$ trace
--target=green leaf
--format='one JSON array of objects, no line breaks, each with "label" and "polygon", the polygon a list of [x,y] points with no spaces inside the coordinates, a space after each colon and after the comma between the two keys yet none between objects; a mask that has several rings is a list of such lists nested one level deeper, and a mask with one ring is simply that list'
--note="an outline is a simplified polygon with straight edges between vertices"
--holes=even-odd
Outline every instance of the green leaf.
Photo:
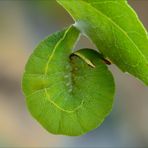
[{"label": "green leaf", "polygon": [[148,85],[148,35],[142,24],[133,10],[128,4],[126,0],[69,0],[71,1],[65,0],[57,0],[71,15],[74,19],[76,21],[75,25],[79,30],[90,38],[95,44],[99,50],[122,70],[122,71],[127,72],[142,80],[146,84]]},{"label": "green leaf", "polygon": [[26,97],[28,109],[29,109],[33,117],[40,122],[40,124],[50,132],[55,134],[59,134],[68,135],[74,136],[83,134],[99,126],[111,110],[113,101],[114,91],[114,83],[113,78],[107,67],[104,63],[99,53],[93,50],[87,49],[83,49],[73,53],[72,52],[73,47],[79,36],[79,31],[74,27],[72,26],[67,29],[53,34],[39,44],[30,57],[26,66],[22,84],[24,93]]}]

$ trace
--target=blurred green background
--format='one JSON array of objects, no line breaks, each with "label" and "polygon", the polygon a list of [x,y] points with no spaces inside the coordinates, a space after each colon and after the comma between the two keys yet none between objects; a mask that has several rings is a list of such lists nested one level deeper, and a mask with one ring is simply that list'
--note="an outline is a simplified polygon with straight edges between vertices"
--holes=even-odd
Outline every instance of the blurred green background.
[{"label": "blurred green background", "polygon": [[[30,115],[27,110],[24,97],[21,90],[21,79],[25,64],[29,56],[38,43],[48,35],[74,22],[65,10],[57,4],[55,0],[0,0],[0,147],[67,147],[141,147],[148,147],[148,88],[145,86],[138,80],[133,77],[123,73],[113,65],[110,68],[115,78],[116,84],[116,96],[112,112],[111,113],[99,128],[83,136],[77,137],[56,136],[49,133],[40,126]],[[148,29],[148,0],[129,0],[129,2],[138,13],[146,28]],[[89,41],[89,40],[83,37],[78,44],[77,47],[91,47],[95,48]]]}]

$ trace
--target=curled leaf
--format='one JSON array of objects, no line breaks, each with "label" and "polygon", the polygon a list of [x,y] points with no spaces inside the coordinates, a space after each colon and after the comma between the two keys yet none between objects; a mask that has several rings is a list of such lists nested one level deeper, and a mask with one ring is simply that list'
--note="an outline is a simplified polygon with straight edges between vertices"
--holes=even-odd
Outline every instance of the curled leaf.
[{"label": "curled leaf", "polygon": [[74,27],[72,26],[67,29],[53,34],[39,44],[30,57],[26,66],[22,84],[24,93],[26,97],[28,107],[31,113],[35,119],[39,121],[42,126],[52,133],[57,134],[69,135],[74,136],[83,134],[99,126],[110,111],[111,111],[112,107],[114,92],[114,84],[113,77],[100,57],[99,53],[93,50],[87,49],[80,50],[72,54],[73,47],[79,36],[79,31]]}]

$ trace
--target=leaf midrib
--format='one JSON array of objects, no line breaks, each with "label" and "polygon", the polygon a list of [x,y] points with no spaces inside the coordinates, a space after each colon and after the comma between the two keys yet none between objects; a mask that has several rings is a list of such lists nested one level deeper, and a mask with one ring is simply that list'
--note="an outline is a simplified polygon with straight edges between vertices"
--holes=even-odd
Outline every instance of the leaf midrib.
[{"label": "leaf midrib", "polygon": [[[68,32],[71,28],[73,26],[70,26],[64,33],[63,37],[57,42],[52,51],[51,55],[50,55],[46,64],[45,71],[43,75],[46,75],[44,76],[48,75],[48,72],[49,64],[51,61],[57,48],[59,45],[65,38]],[[47,91],[47,88],[42,88],[44,89],[47,96],[51,104],[53,104],[55,107],[64,112],[71,113],[75,112],[76,111],[80,108],[81,108],[81,107],[83,104],[84,100],[81,101],[80,105],[76,107],[72,110],[68,110],[64,109],[56,104],[55,102],[50,99],[50,96]]]}]

